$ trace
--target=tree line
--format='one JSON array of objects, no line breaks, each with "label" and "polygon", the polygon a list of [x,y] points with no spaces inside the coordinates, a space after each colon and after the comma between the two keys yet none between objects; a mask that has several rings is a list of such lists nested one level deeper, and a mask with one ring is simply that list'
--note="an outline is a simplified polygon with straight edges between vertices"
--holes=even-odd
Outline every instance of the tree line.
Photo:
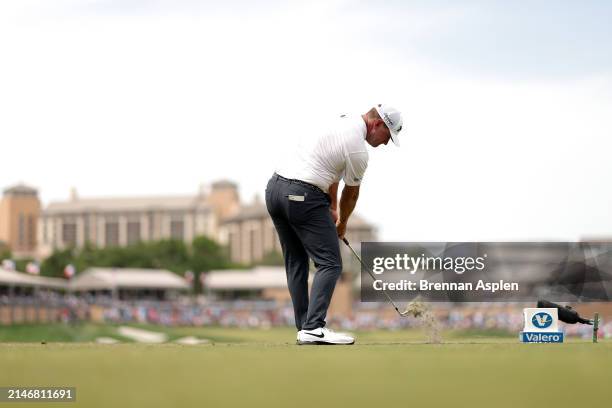
[{"label": "tree line", "polygon": [[[192,271],[196,287],[200,286],[199,275],[211,270],[228,269],[242,269],[257,265],[283,265],[282,256],[276,252],[267,253],[262,260],[252,265],[245,265],[232,262],[230,258],[228,248],[205,236],[198,236],[190,244],[183,241],[170,239],[155,241],[140,242],[123,247],[112,247],[98,248],[92,244],[88,243],[82,248],[75,248],[57,249],[48,257],[43,260],[40,265],[40,274],[49,277],[64,277],[64,271],[67,265],[73,265],[77,274],[91,267],[141,268],[148,269],[166,269],[183,276],[188,271]],[[11,253],[8,247],[0,242],[0,259],[11,259]],[[24,272],[26,264],[33,260],[28,258],[15,260],[16,269]]]}]

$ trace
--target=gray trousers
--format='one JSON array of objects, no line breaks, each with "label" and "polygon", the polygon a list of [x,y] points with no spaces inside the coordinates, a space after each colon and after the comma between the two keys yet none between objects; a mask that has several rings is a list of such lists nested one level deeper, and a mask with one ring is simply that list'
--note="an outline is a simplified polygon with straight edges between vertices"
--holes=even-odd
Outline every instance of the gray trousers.
[{"label": "gray trousers", "polygon": [[[269,181],[266,190],[266,205],[278,233],[284,257],[288,286],[292,301],[295,315],[295,323],[298,330],[310,330],[325,326],[325,318],[336,283],[341,274],[342,264],[336,227],[330,212],[330,197],[316,187],[285,179],[275,174]],[[308,292],[309,258],[312,259],[317,270],[312,285],[310,298]]]}]

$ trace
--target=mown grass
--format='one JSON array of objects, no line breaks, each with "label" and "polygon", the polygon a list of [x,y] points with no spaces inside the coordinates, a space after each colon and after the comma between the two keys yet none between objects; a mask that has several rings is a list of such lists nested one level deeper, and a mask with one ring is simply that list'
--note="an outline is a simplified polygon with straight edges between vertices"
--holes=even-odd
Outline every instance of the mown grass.
[{"label": "mown grass", "polygon": [[[89,340],[100,334],[113,337],[117,328],[113,326],[84,325],[63,327],[4,327],[0,329],[0,386],[77,386],[77,402],[68,404],[47,403],[34,406],[103,407],[319,407],[446,407],[576,407],[609,405],[608,390],[612,373],[612,342],[607,341],[597,344],[577,340],[564,344],[519,344],[516,335],[486,337],[481,333],[445,333],[445,344],[427,344],[423,333],[418,331],[382,331],[358,333],[358,344],[354,346],[294,346],[295,333],[290,327],[265,330],[246,330],[215,327],[197,328],[165,328],[146,326],[141,327],[166,331],[172,337],[192,335],[214,341],[205,345],[187,346],[170,343],[153,345],[134,343],[107,345],[88,343],[39,342],[40,336],[58,340],[63,338]],[[6,343],[19,335],[31,343]]]},{"label": "mown grass", "polygon": [[[49,343],[58,342],[93,342],[100,337],[110,337],[123,342],[133,341],[120,335],[117,330],[120,325],[83,323],[77,324],[21,324],[9,326],[0,326],[0,342],[45,342]],[[145,324],[129,324],[129,326],[153,331],[166,333],[170,342],[185,336],[192,336],[218,343],[293,343],[295,339],[295,330],[290,327],[286,327],[266,329],[249,329],[229,328],[213,326],[199,327],[169,327]],[[427,341],[427,334],[418,328],[409,330],[388,330],[360,331],[356,332],[359,343],[391,343],[420,342]],[[443,333],[443,337],[447,340],[476,339],[512,339],[517,338],[515,334],[503,331],[471,330],[467,331],[448,331]]]},{"label": "mown grass", "polygon": [[73,386],[77,388],[77,403],[68,406],[97,407],[121,406],[138,407],[309,407],[315,406],[370,407],[384,406],[525,407],[555,406],[560,407],[604,406],[612,372],[612,344],[575,343],[558,345],[524,345],[515,343],[433,344],[413,343],[388,344],[380,343],[342,347],[298,346],[280,343],[255,343],[243,342],[196,346],[130,344],[103,345],[88,343],[6,343],[0,346],[0,384],[8,386]]}]

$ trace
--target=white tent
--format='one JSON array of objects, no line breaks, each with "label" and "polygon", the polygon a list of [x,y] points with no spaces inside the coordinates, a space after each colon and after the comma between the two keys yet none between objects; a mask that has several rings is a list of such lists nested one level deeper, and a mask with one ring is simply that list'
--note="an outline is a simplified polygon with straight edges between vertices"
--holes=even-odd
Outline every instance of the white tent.
[{"label": "white tent", "polygon": [[12,270],[5,269],[0,267],[0,286],[27,287],[37,287],[57,289],[66,289],[67,285],[65,280],[60,278],[52,278],[33,275],[28,274]]},{"label": "white tent", "polygon": [[287,283],[286,276],[284,267],[263,266],[265,267],[258,267],[248,270],[219,270],[211,271],[206,275],[204,284],[207,289],[214,290],[256,290],[274,288],[287,288]]},{"label": "white tent", "polygon": [[131,289],[137,290],[142,289],[171,290],[188,290],[190,287],[189,283],[183,278],[168,270],[148,269],[118,268],[101,268],[95,267],[86,269],[83,273],[77,275],[70,281],[69,288],[75,291],[100,290]]}]

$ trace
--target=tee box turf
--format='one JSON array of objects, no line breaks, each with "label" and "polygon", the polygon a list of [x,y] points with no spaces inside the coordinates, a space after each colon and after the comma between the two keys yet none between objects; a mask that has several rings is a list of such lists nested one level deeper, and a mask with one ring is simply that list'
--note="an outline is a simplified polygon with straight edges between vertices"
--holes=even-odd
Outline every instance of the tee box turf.
[{"label": "tee box turf", "polygon": [[554,308],[523,308],[524,318],[524,330],[518,334],[521,342],[526,343],[562,343],[564,339],[564,333],[558,329],[558,309]]}]

